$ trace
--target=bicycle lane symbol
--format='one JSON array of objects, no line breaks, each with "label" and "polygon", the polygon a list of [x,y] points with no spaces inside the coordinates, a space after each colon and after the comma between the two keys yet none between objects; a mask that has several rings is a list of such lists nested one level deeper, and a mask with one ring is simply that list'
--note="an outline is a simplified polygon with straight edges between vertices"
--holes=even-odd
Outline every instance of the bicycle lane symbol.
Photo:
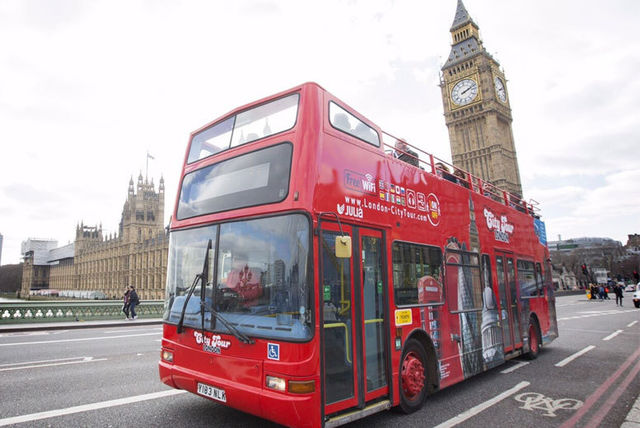
[{"label": "bicycle lane symbol", "polygon": [[519,408],[532,411],[544,411],[543,416],[552,417],[557,417],[556,411],[561,410],[576,410],[583,406],[583,402],[579,400],[567,398],[555,399],[547,397],[542,394],[533,392],[526,392],[518,395],[514,397],[515,400],[524,404]]}]

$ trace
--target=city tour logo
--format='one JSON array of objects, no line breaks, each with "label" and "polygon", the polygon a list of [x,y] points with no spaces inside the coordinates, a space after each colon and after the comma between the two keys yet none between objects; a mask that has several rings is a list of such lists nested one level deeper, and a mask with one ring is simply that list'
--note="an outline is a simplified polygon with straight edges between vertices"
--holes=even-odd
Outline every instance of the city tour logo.
[{"label": "city tour logo", "polygon": [[195,340],[197,344],[202,344],[204,352],[210,352],[216,354],[220,354],[222,349],[227,349],[231,346],[231,342],[227,340],[222,340],[220,335],[212,335],[212,337],[208,337],[204,336],[201,332],[193,331]]},{"label": "city tour logo", "polygon": [[483,212],[486,220],[487,228],[494,231],[495,240],[506,243],[510,243],[510,236],[514,230],[514,225],[508,222],[508,217],[505,215],[503,215],[498,218],[493,212],[486,208],[485,208]]}]

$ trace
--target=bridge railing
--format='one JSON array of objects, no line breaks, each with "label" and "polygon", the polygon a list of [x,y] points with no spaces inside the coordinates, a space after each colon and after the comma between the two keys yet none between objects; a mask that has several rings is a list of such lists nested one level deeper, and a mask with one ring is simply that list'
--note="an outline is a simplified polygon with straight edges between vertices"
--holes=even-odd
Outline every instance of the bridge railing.
[{"label": "bridge railing", "polygon": [[[64,321],[79,321],[124,319],[125,315],[122,311],[123,303],[119,301],[31,301],[27,302],[0,302],[0,324],[29,323],[42,323]],[[164,310],[164,301],[148,300],[136,305],[136,313],[139,318],[161,318]]]}]

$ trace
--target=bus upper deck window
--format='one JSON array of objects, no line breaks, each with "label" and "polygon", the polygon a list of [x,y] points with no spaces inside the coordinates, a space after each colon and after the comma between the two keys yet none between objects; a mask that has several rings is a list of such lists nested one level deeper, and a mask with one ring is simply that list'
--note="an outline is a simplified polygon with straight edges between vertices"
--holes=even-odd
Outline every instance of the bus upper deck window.
[{"label": "bus upper deck window", "polygon": [[329,102],[329,119],[332,126],[337,129],[375,146],[380,147],[380,142],[379,137],[376,131],[372,128],[342,108],[333,102]]},{"label": "bus upper deck window", "polygon": [[292,94],[239,113],[213,125],[194,135],[190,147],[187,163],[191,163],[231,148],[291,129],[296,124],[299,99],[299,94]]}]

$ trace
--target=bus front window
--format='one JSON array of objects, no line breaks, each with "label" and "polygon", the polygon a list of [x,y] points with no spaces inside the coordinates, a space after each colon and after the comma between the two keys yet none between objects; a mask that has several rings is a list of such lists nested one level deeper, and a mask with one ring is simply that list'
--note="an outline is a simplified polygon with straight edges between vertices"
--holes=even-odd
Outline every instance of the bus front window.
[{"label": "bus front window", "polygon": [[[215,310],[227,321],[247,336],[298,340],[308,340],[311,336],[311,293],[308,268],[309,250],[309,221],[304,215],[291,215],[230,223],[204,228],[172,232],[172,245],[188,241],[179,234],[201,233],[211,228],[218,230],[219,240],[213,239],[216,259],[217,266],[210,277],[205,294],[205,328],[212,326],[211,309]],[[172,271],[183,271],[178,267],[182,262],[173,258],[181,253],[171,246],[170,252],[168,286],[168,296],[185,294],[185,287],[190,287],[180,276],[180,281],[173,283],[179,277]],[[184,325],[196,328],[201,326],[199,292],[195,292],[187,304]],[[165,319],[173,323],[177,323],[184,305],[185,297],[168,299]],[[200,264],[189,265],[191,280],[202,269],[206,240],[199,257]],[[226,327],[221,323],[215,323],[215,331],[227,333]],[[185,272],[182,276],[186,278],[190,275]]]}]

